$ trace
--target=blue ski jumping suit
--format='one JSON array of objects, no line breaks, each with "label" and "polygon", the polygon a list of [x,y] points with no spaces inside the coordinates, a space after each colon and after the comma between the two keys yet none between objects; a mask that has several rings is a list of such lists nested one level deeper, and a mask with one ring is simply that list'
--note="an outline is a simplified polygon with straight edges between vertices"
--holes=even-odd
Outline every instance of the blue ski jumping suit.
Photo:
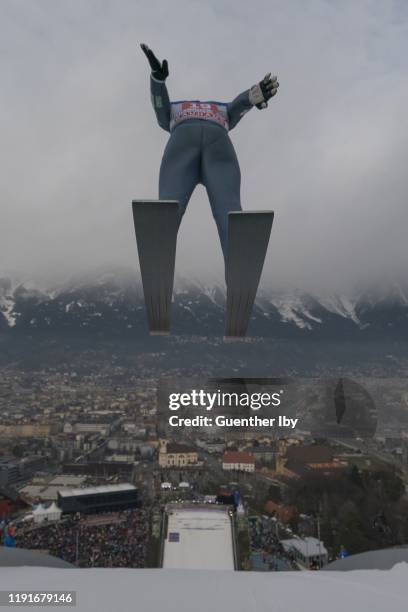
[{"label": "blue ski jumping suit", "polygon": [[165,200],[177,200],[179,204],[179,223],[182,218],[195,187],[200,183],[205,186],[218,231],[224,256],[227,252],[228,212],[241,210],[240,193],[240,170],[236,154],[228,133],[253,106],[249,99],[249,89],[239,95],[230,103],[211,101],[186,100],[171,102],[165,83],[151,76],[151,99],[160,127],[171,133],[162,158],[159,181],[159,198]]}]

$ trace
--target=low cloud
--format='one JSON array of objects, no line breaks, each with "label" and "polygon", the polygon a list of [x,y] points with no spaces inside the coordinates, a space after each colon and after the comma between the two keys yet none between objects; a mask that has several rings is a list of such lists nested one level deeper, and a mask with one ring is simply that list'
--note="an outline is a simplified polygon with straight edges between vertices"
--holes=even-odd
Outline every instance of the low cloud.
[{"label": "low cloud", "polygon": [[[339,287],[368,280],[375,281],[404,271],[406,260],[408,123],[406,110],[408,17],[405,3],[368,1],[335,3],[328,0],[258,1],[252,4],[222,0],[201,3],[182,0],[176,3],[88,0],[81,2],[3,0],[0,11],[1,116],[0,241],[1,269],[33,276],[63,277],[97,266],[122,265],[138,267],[130,203],[133,198],[156,198],[159,163],[168,135],[157,126],[150,102],[147,62],[137,45],[146,41],[160,56],[168,58],[170,70],[168,85],[172,98],[215,98],[229,100],[270,71],[279,75],[281,87],[267,111],[252,110],[231,133],[242,168],[242,206],[247,209],[275,209],[276,216],[265,272],[265,282],[282,285]],[[208,280],[222,276],[221,253],[205,190],[200,186],[194,194],[179,234],[177,268],[178,274]]]}]

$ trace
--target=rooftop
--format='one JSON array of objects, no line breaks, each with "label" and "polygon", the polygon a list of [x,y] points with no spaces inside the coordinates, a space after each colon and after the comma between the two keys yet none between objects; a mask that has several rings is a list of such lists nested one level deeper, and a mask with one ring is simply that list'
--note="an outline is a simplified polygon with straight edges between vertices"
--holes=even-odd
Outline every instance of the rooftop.
[{"label": "rooftop", "polygon": [[193,453],[197,452],[195,448],[187,445],[179,443],[171,442],[172,443],[168,443],[166,448],[166,452],[171,454],[184,453]]},{"label": "rooftop", "polygon": [[241,463],[251,464],[255,463],[255,459],[251,453],[243,451],[242,452],[238,451],[226,451],[223,456],[223,463]]},{"label": "rooftop", "polygon": [[322,542],[316,538],[312,537],[306,537],[302,539],[300,538],[295,538],[283,540],[280,540],[286,551],[293,548],[300,552],[304,557],[309,557],[323,555],[327,555],[327,550]]},{"label": "rooftop", "polygon": [[49,485],[57,486],[55,485],[64,486],[76,486],[82,484],[86,479],[86,477],[81,475],[65,474],[61,474],[54,477],[49,483]]},{"label": "rooftop", "polygon": [[305,463],[309,464],[314,463],[331,463],[333,460],[333,451],[330,447],[321,445],[309,445],[305,446],[292,446],[288,447],[286,454],[288,461],[296,463]]},{"label": "rooftop", "polygon": [[59,491],[59,495],[62,497],[78,496],[85,495],[101,494],[106,493],[111,493],[123,491],[129,491],[136,490],[136,486],[126,483],[122,484],[110,485],[104,485],[95,487],[77,488],[65,488]]}]

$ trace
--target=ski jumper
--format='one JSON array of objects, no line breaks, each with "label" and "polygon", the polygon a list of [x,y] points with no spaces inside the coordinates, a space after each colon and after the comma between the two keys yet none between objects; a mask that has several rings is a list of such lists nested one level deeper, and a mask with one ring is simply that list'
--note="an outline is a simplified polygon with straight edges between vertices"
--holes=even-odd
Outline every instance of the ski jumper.
[{"label": "ski jumper", "polygon": [[151,99],[160,127],[169,132],[170,136],[162,158],[159,180],[159,200],[177,200],[179,204],[179,223],[180,223],[192,194],[197,184],[202,184],[206,189],[218,231],[224,256],[227,252],[228,212],[241,210],[240,193],[240,168],[233,145],[228,135],[228,131],[235,127],[245,113],[253,107],[250,97],[250,90],[245,91],[229,103],[210,101],[187,100],[170,102],[165,82],[151,77]]}]

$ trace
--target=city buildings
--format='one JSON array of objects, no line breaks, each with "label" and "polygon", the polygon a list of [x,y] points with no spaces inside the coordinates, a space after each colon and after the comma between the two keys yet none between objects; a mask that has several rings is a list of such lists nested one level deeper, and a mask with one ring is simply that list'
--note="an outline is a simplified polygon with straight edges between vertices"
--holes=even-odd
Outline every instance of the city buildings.
[{"label": "city buildings", "polygon": [[198,460],[198,453],[194,448],[184,444],[169,442],[167,440],[161,439],[159,449],[159,465],[163,468],[176,467],[180,468],[197,464]]},{"label": "city buildings", "polygon": [[244,451],[228,451],[224,453],[222,461],[222,466],[223,470],[250,472],[255,472],[255,460],[252,453]]}]

